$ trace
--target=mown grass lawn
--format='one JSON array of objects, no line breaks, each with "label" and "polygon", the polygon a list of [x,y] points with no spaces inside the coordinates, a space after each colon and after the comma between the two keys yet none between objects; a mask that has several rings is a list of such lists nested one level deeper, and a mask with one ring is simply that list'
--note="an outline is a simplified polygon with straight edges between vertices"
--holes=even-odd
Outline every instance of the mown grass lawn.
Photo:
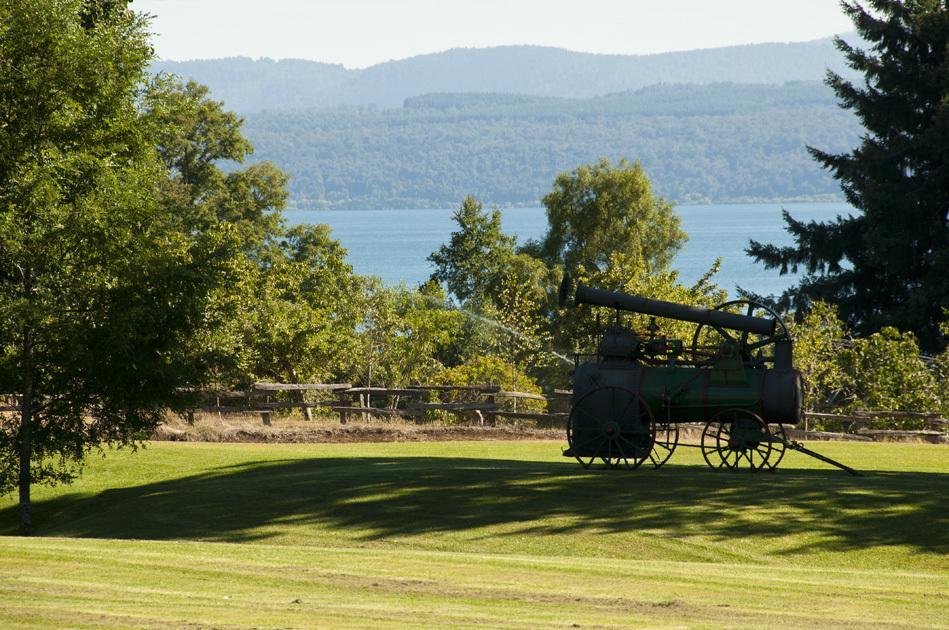
[{"label": "mown grass lawn", "polygon": [[421,443],[291,445],[153,443],[139,453],[113,453],[94,461],[73,487],[36,490],[37,537],[16,538],[14,496],[0,501],[0,626],[425,626],[464,625],[584,627],[618,625],[698,627],[863,626],[949,626],[949,447],[902,444],[813,444],[814,448],[866,472],[859,479],[793,452],[774,474],[737,474],[708,471],[695,449],[681,449],[662,471],[585,471],[561,456],[555,442],[433,442]]}]

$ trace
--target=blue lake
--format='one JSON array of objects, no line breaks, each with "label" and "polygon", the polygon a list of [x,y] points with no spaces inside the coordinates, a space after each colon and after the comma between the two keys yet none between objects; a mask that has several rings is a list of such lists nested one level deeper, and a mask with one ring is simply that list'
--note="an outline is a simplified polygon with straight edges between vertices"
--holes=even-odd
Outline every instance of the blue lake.
[{"label": "blue lake", "polygon": [[[744,252],[750,239],[782,245],[793,243],[784,228],[781,212],[785,208],[797,220],[828,220],[853,211],[846,203],[793,203],[789,204],[681,205],[675,208],[690,239],[673,264],[684,282],[689,283],[699,278],[719,256],[723,265],[716,278],[718,284],[733,294],[737,286],[762,294],[779,293],[796,281],[792,275],[781,276],[754,263]],[[349,252],[349,260],[357,273],[378,276],[388,284],[406,283],[417,284],[428,278],[432,269],[426,257],[446,241],[456,226],[452,219],[453,209],[409,209],[403,210],[290,211],[284,213],[291,225],[302,223],[322,223],[330,225],[334,235]],[[541,237],[546,230],[546,216],[543,208],[511,208],[502,210],[504,231],[517,236],[519,242]]]}]

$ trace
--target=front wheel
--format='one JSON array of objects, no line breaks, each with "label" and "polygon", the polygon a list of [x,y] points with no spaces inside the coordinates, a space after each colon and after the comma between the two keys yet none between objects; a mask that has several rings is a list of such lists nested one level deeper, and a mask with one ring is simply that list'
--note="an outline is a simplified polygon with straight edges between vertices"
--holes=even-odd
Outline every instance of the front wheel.
[{"label": "front wheel", "polygon": [[649,457],[654,445],[656,428],[651,410],[642,398],[628,389],[617,386],[603,386],[586,392],[573,406],[567,424],[567,439],[569,447],[565,454],[575,457],[586,469],[599,459],[610,468],[636,469]]}]

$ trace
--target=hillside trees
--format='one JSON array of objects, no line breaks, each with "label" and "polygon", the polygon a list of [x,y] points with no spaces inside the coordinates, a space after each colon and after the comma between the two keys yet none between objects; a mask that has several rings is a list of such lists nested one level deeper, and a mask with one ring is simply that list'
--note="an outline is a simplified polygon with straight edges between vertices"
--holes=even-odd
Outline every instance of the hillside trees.
[{"label": "hillside trees", "polygon": [[579,100],[511,96],[457,94],[420,97],[400,109],[375,111],[364,109],[248,112],[245,131],[260,158],[274,161],[290,174],[293,209],[346,208],[448,208],[472,192],[485,202],[537,206],[557,174],[605,157],[636,156],[652,179],[656,193],[681,202],[721,202],[841,198],[836,182],[809,158],[803,143],[810,142],[834,153],[849,150],[859,141],[859,124],[855,117],[835,106],[833,92],[818,81],[780,85],[742,85],[738,84],[655,86],[638,91]]},{"label": "hillside trees", "polygon": [[166,176],[139,108],[151,51],[143,18],[125,9],[121,2],[87,4],[76,0],[59,0],[39,3],[5,0],[0,3],[0,235],[0,391],[15,395],[17,413],[0,418],[0,493],[18,486],[23,533],[31,531],[31,484],[67,481],[76,473],[87,453],[102,443],[126,445],[146,436],[168,409],[183,403],[181,390],[201,383],[206,372],[206,355],[188,351],[215,291],[232,282],[238,243],[236,232],[224,224],[195,235],[182,230],[179,219],[153,195]]},{"label": "hillside trees", "polygon": [[841,107],[855,111],[866,131],[859,148],[840,154],[811,147],[811,155],[838,179],[847,198],[859,213],[824,223],[802,223],[785,213],[788,231],[794,238],[795,246],[781,247],[753,242],[747,251],[759,261],[784,273],[803,268],[807,274],[799,285],[783,295],[784,301],[804,311],[814,299],[835,303],[843,320],[863,337],[889,326],[915,333],[924,349],[935,352],[947,346],[939,327],[949,295],[949,83],[949,10],[944,0],[872,0],[866,4],[844,2],[844,7],[870,48],[864,51],[838,39],[837,44],[850,66],[864,75],[864,83],[856,84],[830,72],[827,81],[837,95]]}]

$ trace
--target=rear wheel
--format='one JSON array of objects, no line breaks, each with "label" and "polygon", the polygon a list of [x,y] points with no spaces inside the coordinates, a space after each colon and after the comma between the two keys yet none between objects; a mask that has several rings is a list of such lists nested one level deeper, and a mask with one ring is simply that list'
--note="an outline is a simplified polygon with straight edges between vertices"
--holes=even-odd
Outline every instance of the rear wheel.
[{"label": "rear wheel", "polygon": [[712,469],[746,469],[754,472],[767,466],[770,457],[774,449],[771,441],[768,426],[758,415],[743,409],[727,409],[716,414],[705,426],[701,440],[701,451],[706,462]]}]

